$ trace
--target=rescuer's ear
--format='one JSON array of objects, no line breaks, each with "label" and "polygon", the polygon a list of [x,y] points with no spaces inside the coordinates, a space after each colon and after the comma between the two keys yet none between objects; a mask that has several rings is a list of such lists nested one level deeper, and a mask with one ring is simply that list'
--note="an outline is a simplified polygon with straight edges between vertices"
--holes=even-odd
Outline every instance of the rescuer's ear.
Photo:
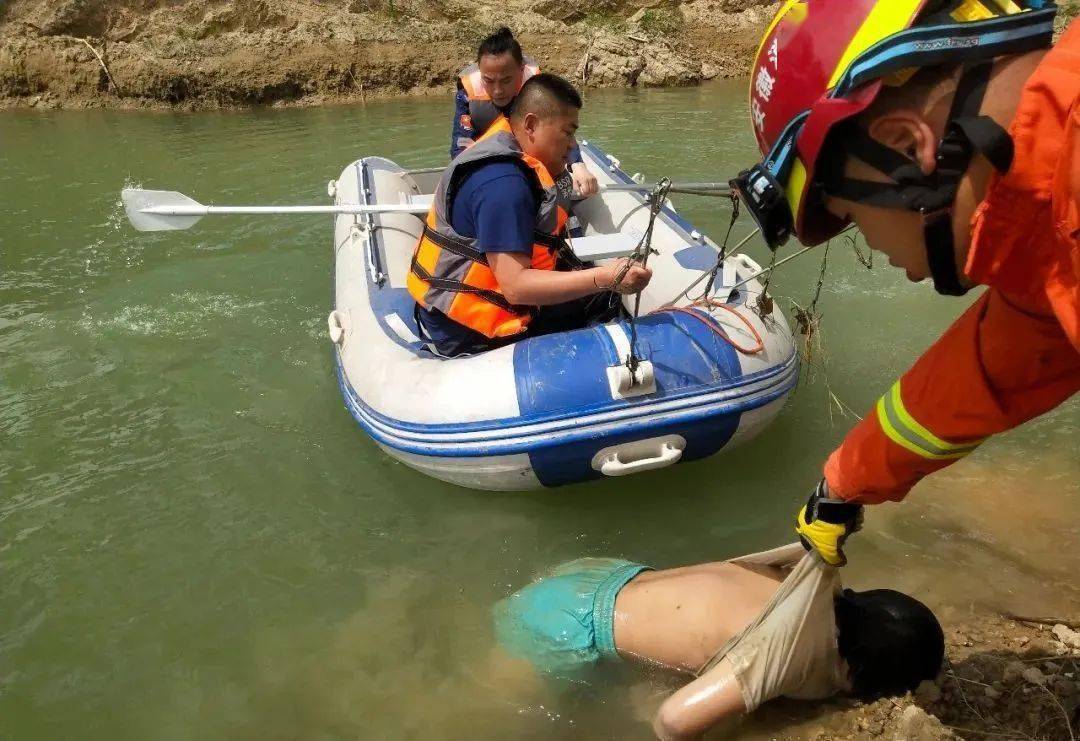
[{"label": "rescuer's ear", "polygon": [[912,110],[898,109],[881,115],[874,119],[868,127],[868,134],[879,142],[912,158],[917,162],[923,174],[928,175],[935,171],[938,139],[931,127],[920,113]]}]

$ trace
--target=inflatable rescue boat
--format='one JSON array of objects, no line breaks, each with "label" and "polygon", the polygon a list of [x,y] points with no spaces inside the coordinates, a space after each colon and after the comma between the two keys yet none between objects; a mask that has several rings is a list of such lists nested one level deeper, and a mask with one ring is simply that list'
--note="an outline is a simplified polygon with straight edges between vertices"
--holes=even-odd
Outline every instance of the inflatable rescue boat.
[{"label": "inflatable rescue boat", "polygon": [[[449,359],[437,357],[421,341],[414,318],[414,302],[405,287],[412,253],[421,231],[423,215],[401,212],[336,216],[334,232],[334,307],[328,320],[340,388],[348,411],[385,452],[423,473],[465,487],[487,490],[528,490],[652,470],[708,456],[752,438],[776,416],[798,379],[798,359],[790,328],[777,305],[760,314],[760,266],[744,254],[731,255],[717,273],[706,301],[668,303],[717,261],[718,246],[692,226],[668,203],[657,213],[651,238],[653,279],[642,295],[633,354],[641,362],[628,364],[632,335],[628,321],[531,338],[479,355]],[[606,259],[630,252],[651,219],[648,191],[604,191],[576,205],[573,247],[583,259]],[[350,164],[328,188],[337,205],[429,205],[440,172],[430,170],[408,170],[384,158],[367,157]],[[602,185],[634,185],[616,160],[591,143],[581,143],[582,156]]]}]

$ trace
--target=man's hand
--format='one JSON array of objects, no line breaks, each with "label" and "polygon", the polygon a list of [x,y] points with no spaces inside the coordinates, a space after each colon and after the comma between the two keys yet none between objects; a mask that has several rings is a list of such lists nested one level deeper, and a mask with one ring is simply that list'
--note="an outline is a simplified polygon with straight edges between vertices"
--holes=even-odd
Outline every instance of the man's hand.
[{"label": "man's hand", "polygon": [[806,504],[799,512],[795,529],[806,550],[815,549],[825,562],[833,566],[843,566],[848,562],[842,549],[847,537],[862,527],[862,505],[830,498],[826,484],[823,479],[817,486]]},{"label": "man's hand", "polygon": [[591,173],[583,162],[577,162],[572,165],[570,169],[574,190],[576,194],[582,197],[589,197],[599,193],[599,185],[596,177]]},{"label": "man's hand", "polygon": [[610,290],[620,294],[632,294],[640,292],[649,284],[652,276],[652,270],[629,258],[621,258],[605,266],[597,268],[601,276],[595,282],[597,287],[604,290]]}]

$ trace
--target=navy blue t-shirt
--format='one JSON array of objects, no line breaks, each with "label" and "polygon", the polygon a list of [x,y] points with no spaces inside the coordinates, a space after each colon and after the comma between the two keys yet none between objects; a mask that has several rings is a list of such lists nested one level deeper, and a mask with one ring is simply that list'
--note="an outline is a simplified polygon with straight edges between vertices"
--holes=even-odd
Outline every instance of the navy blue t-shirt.
[{"label": "navy blue t-shirt", "polygon": [[[453,200],[450,218],[453,229],[463,237],[477,238],[477,248],[486,253],[501,252],[517,252],[531,255],[538,205],[536,195],[522,167],[512,162],[498,161],[480,165],[475,171],[466,175],[459,185]],[[438,344],[474,338],[477,334],[436,310],[426,311],[421,309],[418,314],[428,336]]]}]

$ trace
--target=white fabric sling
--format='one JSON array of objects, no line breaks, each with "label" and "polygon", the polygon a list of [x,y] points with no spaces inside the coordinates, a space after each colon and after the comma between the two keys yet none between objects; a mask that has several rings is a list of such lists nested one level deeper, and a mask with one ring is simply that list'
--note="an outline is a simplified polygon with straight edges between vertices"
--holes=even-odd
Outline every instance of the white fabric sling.
[{"label": "white fabric sling", "polygon": [[825,564],[816,553],[808,553],[798,542],[772,550],[732,559],[728,563],[784,568],[791,571],[756,619],[726,643],[699,671],[699,676],[726,658],[733,668],[748,713],[769,700],[781,696],[798,699],[822,699],[849,688],[845,665],[838,652],[834,607],[834,600],[842,588],[838,569]]}]

